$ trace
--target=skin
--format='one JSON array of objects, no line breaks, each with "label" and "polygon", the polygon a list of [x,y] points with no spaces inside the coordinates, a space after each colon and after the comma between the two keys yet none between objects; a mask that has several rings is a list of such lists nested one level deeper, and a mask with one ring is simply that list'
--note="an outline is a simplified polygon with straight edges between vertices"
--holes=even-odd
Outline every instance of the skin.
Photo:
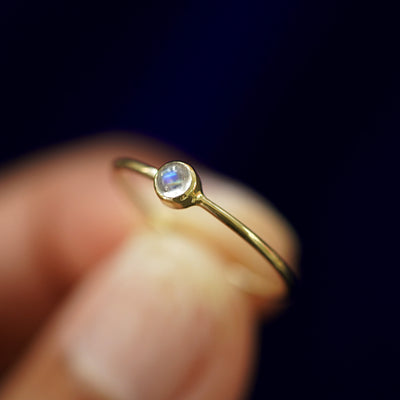
[{"label": "skin", "polygon": [[[131,176],[133,186],[138,188],[146,205],[146,211],[128,200],[117,187],[110,171],[110,163],[116,157],[128,155],[158,166],[172,159],[186,159],[174,150],[150,141],[99,138],[95,141],[76,144],[33,157],[7,169],[0,177],[0,293],[0,367],[2,374],[0,400],[49,399],[115,400],[142,399],[156,400],[239,399],[245,395],[251,376],[252,366],[257,353],[256,328],[261,314],[266,320],[282,310],[280,301],[285,295],[285,287],[271,268],[265,269],[269,284],[264,302],[247,294],[228,282],[227,274],[238,265],[251,266],[262,262],[250,247],[202,210],[169,210],[158,201],[148,180]],[[264,200],[237,184],[207,171],[200,171],[205,191],[213,199],[244,221],[269,242],[294,267],[298,256],[297,238],[287,222]]]}]

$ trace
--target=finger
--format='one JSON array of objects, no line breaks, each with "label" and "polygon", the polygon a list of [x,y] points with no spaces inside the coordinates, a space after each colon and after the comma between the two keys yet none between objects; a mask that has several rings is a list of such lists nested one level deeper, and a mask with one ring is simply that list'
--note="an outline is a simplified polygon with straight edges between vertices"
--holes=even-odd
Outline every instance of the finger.
[{"label": "finger", "polygon": [[43,320],[54,308],[77,279],[116,247],[132,228],[139,225],[140,214],[120,196],[111,177],[111,163],[114,158],[128,153],[145,158],[152,162],[158,162],[156,148],[148,150],[152,143],[142,144],[139,140],[135,142],[125,139],[100,139],[80,143],[47,155],[43,155],[24,162],[16,169],[3,173],[0,183],[0,255],[0,353],[0,372],[5,369],[28,340]]},{"label": "finger", "polygon": [[223,271],[225,261],[206,246],[172,232],[168,235],[152,232],[130,241],[100,270],[94,271],[72,297],[57,319],[42,336],[28,358],[9,381],[0,397],[7,400],[86,399],[150,399],[236,399],[245,388],[253,345],[253,315],[245,296],[226,281]]},{"label": "finger", "polygon": [[[137,234],[135,239],[127,243],[101,271],[96,269],[73,296],[58,318],[43,335],[30,354],[6,385],[2,398],[13,399],[64,399],[130,399],[134,398],[153,399],[236,399],[245,387],[252,355],[254,320],[254,309],[249,297],[228,283],[225,272],[231,265],[231,258],[218,246],[210,245],[217,239],[224,245],[228,245],[235,236],[227,229],[215,232],[208,215],[172,210],[176,218],[188,220],[186,227],[182,232],[160,212],[166,208],[159,207],[153,216],[164,220],[163,229],[156,232]],[[215,184],[207,185],[209,194],[239,212],[246,223],[254,222],[253,228],[265,237],[289,260],[295,260],[296,242],[292,232],[279,216],[248,191],[215,178]],[[249,247],[245,247],[234,256],[245,266],[254,251]]]}]

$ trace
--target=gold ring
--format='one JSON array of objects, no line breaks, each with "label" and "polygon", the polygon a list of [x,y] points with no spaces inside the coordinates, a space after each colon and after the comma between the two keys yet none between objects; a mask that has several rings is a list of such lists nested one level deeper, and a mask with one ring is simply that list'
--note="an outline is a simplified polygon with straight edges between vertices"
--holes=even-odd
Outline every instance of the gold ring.
[{"label": "gold ring", "polygon": [[[179,209],[186,208],[194,205],[203,208],[239,235],[259,252],[263,257],[267,259],[274,269],[279,273],[286,283],[291,294],[297,283],[297,278],[293,271],[288,266],[281,256],[256,234],[240,221],[225,210],[213,202],[204,195],[200,178],[197,172],[189,164],[179,161],[175,161],[167,162],[158,169],[142,162],[128,158],[120,158],[114,161],[115,169],[126,169],[137,172],[153,180],[154,188],[156,193],[163,203],[172,208]],[[246,285],[246,291],[252,292],[248,285]],[[259,278],[263,277],[262,271],[259,271]],[[253,291],[256,296],[261,294]]]}]

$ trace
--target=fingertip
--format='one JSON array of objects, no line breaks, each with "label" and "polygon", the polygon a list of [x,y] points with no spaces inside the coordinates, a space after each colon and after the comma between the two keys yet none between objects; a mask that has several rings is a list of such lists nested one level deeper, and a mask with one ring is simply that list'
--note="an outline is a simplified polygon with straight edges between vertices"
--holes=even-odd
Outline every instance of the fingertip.
[{"label": "fingertip", "polygon": [[[160,400],[175,399],[237,399],[246,387],[254,342],[254,317],[245,297],[227,282],[223,273],[224,261],[214,252],[190,239],[170,231],[169,235],[147,232],[128,240],[122,248],[102,266],[89,275],[73,295],[55,322],[38,343],[30,360],[20,374],[16,374],[7,391],[11,399],[18,398],[14,393],[30,393],[31,398],[38,398],[50,375],[57,374],[57,387],[47,389],[47,398],[56,398],[59,390],[68,393],[78,390],[73,398],[83,398],[83,393],[90,393],[90,399],[105,399],[126,400],[136,398]],[[37,371],[43,371],[37,379]]]}]

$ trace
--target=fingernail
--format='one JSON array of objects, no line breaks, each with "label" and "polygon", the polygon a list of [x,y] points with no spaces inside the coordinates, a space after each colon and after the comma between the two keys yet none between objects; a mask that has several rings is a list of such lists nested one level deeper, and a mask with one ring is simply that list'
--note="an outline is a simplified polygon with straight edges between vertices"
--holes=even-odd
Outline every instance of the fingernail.
[{"label": "fingernail", "polygon": [[233,399],[242,390],[249,362],[252,333],[250,312],[242,295],[225,280],[223,261],[207,248],[181,235],[161,233],[148,233],[129,239],[121,249],[83,284],[76,294],[62,321],[61,345],[70,370],[82,382],[107,398],[119,400],[198,398],[215,398]]}]

